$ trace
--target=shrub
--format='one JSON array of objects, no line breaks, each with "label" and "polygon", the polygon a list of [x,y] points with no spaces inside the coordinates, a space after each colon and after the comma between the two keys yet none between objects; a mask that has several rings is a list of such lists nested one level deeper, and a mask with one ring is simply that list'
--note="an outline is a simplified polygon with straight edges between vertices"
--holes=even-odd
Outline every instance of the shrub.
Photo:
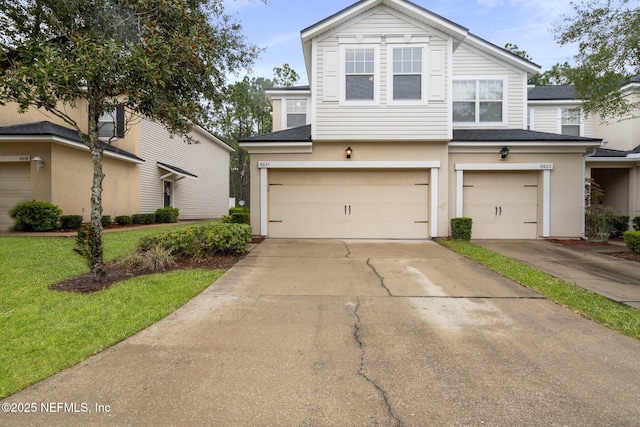
[{"label": "shrub", "polygon": [[109,215],[103,215],[101,218],[101,223],[103,227],[109,227],[111,224],[111,216]]},{"label": "shrub", "polygon": [[633,226],[634,230],[640,230],[640,216],[637,216],[633,218]]},{"label": "shrub", "polygon": [[136,214],[132,215],[132,223],[135,224],[150,224],[155,223],[156,219],[155,220],[155,216],[154,212],[149,214]]},{"label": "shrub", "polygon": [[79,229],[82,225],[83,217],[80,215],[61,215],[61,228],[69,230],[75,230]]},{"label": "shrub", "polygon": [[607,241],[611,235],[613,228],[613,218],[617,216],[615,209],[610,206],[602,204],[595,204],[587,207],[585,214],[585,235],[589,241]]},{"label": "shrub", "polygon": [[132,223],[132,218],[129,216],[124,215],[122,216],[116,216],[115,219],[115,223],[119,225],[128,225]]},{"label": "shrub", "polygon": [[245,209],[240,207],[241,208],[235,207],[229,209],[229,215],[233,215],[235,213],[246,213]]},{"label": "shrub", "polygon": [[624,241],[626,246],[632,251],[636,253],[640,253],[640,231],[628,231],[623,234]]},{"label": "shrub", "polygon": [[461,240],[468,241],[471,239],[472,231],[472,218],[462,217],[458,218],[451,218],[451,227],[452,239],[457,240]]},{"label": "shrub", "polygon": [[623,236],[624,232],[629,231],[629,221],[630,217],[623,215],[614,215],[611,220],[612,226],[611,237],[615,238],[619,238]]},{"label": "shrub", "polygon": [[179,209],[172,207],[161,208],[156,210],[155,215],[155,221],[161,223],[174,223],[178,222],[179,214]]},{"label": "shrub", "polygon": [[236,224],[250,224],[250,215],[249,213],[241,212],[236,212],[231,214],[231,218],[230,222]]},{"label": "shrub", "polygon": [[57,206],[47,202],[33,201],[20,203],[10,211],[10,216],[16,220],[13,230],[18,231],[51,231],[60,228],[61,222],[62,210]]},{"label": "shrub", "polygon": [[90,223],[79,228],[77,232],[76,242],[76,246],[74,247],[74,251],[81,256],[86,260],[89,266],[93,266],[95,259],[95,250],[97,243],[93,236],[93,232],[94,228]]},{"label": "shrub", "polygon": [[213,254],[217,253],[224,254],[239,254],[246,253],[250,247],[252,230],[250,226],[245,224],[214,223],[206,228],[203,238],[204,247],[207,252]]},{"label": "shrub", "polygon": [[155,247],[161,247],[169,251],[173,254],[183,256],[201,256],[202,250],[200,240],[201,232],[199,232],[199,227],[187,227],[187,228],[160,234],[144,237],[140,240],[139,247],[142,251],[147,251]]}]

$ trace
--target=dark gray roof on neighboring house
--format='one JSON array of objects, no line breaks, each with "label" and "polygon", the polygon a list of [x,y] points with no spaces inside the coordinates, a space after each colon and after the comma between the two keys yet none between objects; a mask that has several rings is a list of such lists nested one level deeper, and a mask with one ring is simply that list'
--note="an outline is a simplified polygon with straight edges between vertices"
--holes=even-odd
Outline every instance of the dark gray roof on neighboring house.
[{"label": "dark gray roof on neighboring house", "polygon": [[596,153],[589,157],[597,157],[616,158],[614,157],[626,158],[627,154],[629,154],[629,152],[628,151],[624,151],[611,149],[602,148],[598,148],[597,150],[596,148]]},{"label": "dark gray roof on neighboring house", "polygon": [[311,90],[309,85],[304,85],[306,86],[301,86],[281,87],[276,87],[267,89],[267,91],[271,90],[284,91],[307,91]]},{"label": "dark gray roof on neighboring house", "polygon": [[575,100],[574,88],[569,85],[549,85],[547,86],[536,86],[528,90],[528,100],[532,101],[541,100]]},{"label": "dark gray roof on neighboring house", "polygon": [[580,137],[550,133],[516,129],[459,129],[453,131],[453,142],[484,142],[503,141],[507,142],[530,141],[574,141],[576,142],[601,141],[601,139]]},{"label": "dark gray roof on neighboring house", "polygon": [[[0,127],[0,136],[52,136],[61,138],[84,145],[83,140],[75,130],[47,121],[36,122],[14,125]],[[102,143],[104,150],[109,152],[140,161],[144,160],[125,150],[120,149],[109,144]]]},{"label": "dark gray roof on neighboring house", "polygon": [[311,124],[299,127],[293,128],[258,136],[254,136],[241,139],[239,142],[294,142],[311,141]]}]

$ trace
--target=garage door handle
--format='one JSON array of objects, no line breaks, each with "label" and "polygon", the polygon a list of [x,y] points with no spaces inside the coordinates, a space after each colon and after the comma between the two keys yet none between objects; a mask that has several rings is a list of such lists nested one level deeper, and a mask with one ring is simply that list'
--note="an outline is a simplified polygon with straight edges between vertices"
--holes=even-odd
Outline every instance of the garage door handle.
[{"label": "garage door handle", "polygon": [[499,214],[501,217],[502,213],[502,209],[500,205],[499,210]]},{"label": "garage door handle", "polygon": [[496,205],[495,210],[495,216],[499,215],[498,214],[498,208]]},{"label": "garage door handle", "polygon": [[351,206],[350,204],[348,208],[350,209],[348,209],[349,211],[349,215],[351,215]]}]

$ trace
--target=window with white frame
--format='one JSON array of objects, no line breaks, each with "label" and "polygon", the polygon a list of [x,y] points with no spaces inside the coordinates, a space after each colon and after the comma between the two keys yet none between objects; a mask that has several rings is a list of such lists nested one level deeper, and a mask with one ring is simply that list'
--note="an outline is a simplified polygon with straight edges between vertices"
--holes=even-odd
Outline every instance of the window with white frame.
[{"label": "window with white frame", "polygon": [[392,56],[393,88],[392,92],[394,101],[403,101],[422,100],[423,66],[423,49],[420,47],[399,47],[392,49]]},{"label": "window with white frame", "polygon": [[490,123],[503,122],[504,88],[504,81],[495,79],[479,80],[457,80],[453,82],[453,121],[467,123]]},{"label": "window with white frame", "polygon": [[293,128],[303,126],[307,124],[307,101],[300,99],[291,99],[286,101],[286,128]]},{"label": "window with white frame", "polygon": [[576,136],[581,136],[581,116],[580,109],[569,108],[563,107],[565,108],[561,108],[561,134],[565,135]]},{"label": "window with white frame", "polygon": [[372,48],[346,48],[344,55],[345,85],[345,101],[373,101],[375,98],[375,50]]},{"label": "window with white frame", "polygon": [[123,138],[125,132],[124,119],[125,121],[124,112],[124,107],[120,105],[115,108],[114,110],[103,113],[101,117],[98,120],[98,126],[99,138],[109,140],[116,138]]},{"label": "window with white frame", "polygon": [[533,122],[534,112],[533,108],[529,107],[527,109],[527,130],[533,130]]}]

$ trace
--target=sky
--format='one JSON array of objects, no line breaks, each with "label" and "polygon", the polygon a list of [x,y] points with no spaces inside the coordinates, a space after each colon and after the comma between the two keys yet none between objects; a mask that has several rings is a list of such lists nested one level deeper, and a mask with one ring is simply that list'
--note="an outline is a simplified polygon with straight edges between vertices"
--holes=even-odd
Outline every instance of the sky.
[{"label": "sky", "polygon": [[[473,34],[501,47],[508,43],[517,45],[520,50],[526,51],[536,64],[540,65],[542,73],[555,64],[570,61],[576,50],[570,46],[560,47],[554,39],[553,27],[562,23],[562,16],[573,12],[567,0],[411,0],[416,4],[468,29]],[[249,42],[264,49],[249,75],[255,77],[273,78],[273,68],[288,64],[302,77],[298,84],[308,84],[300,35],[302,30],[354,4],[358,0],[269,0],[265,3],[261,0],[224,0],[226,11],[242,25],[242,32]]]}]

